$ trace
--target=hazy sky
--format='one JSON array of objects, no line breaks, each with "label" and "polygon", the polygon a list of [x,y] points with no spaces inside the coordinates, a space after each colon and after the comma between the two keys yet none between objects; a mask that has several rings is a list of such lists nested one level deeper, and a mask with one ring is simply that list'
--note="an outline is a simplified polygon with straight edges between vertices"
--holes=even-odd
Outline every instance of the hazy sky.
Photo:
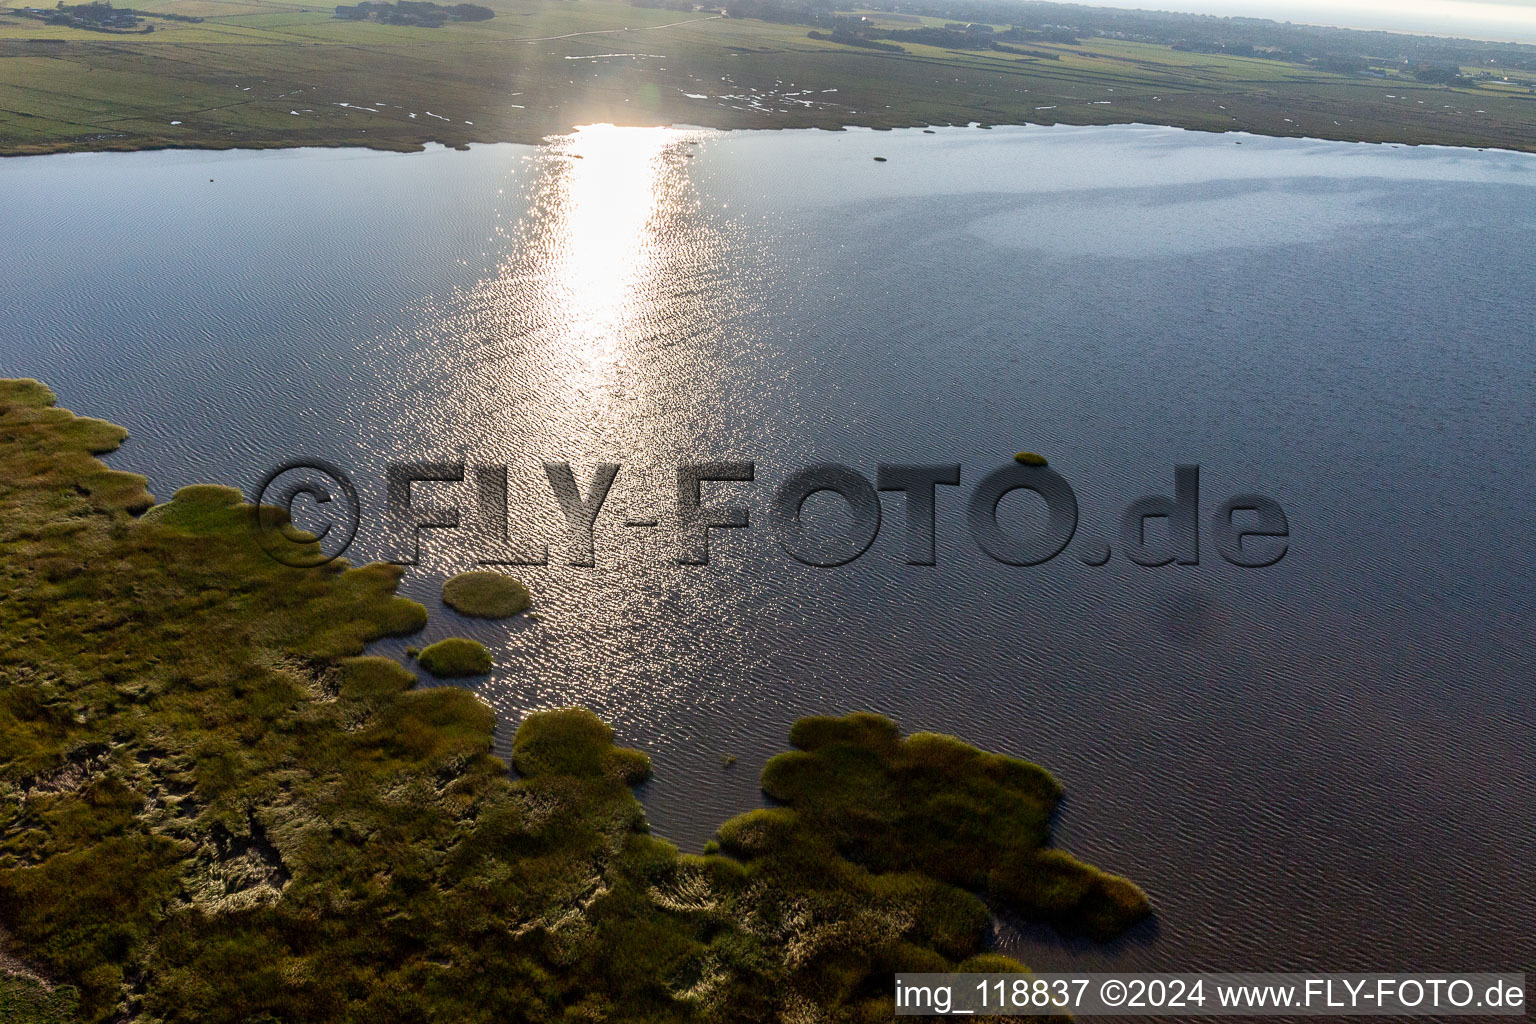
[{"label": "hazy sky", "polygon": [[1415,32],[1536,43],[1536,0],[1344,0],[1335,3],[1324,0],[1077,0],[1093,5],[1237,16],[1249,16],[1304,23]]}]

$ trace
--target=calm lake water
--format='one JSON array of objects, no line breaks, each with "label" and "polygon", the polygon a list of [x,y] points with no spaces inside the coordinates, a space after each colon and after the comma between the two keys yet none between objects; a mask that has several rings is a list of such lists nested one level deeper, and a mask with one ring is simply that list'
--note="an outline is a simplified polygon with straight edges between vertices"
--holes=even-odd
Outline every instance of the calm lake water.
[{"label": "calm lake water", "polygon": [[[656,761],[644,798],[656,831],[694,850],[732,813],[758,805],[757,773],[798,715],[868,709],[1043,763],[1067,785],[1059,844],[1145,884],[1160,908],[1156,924],[1109,948],[1068,943],[1002,922],[999,941],[1040,968],[1530,969],[1536,908],[1536,634],[1533,290],[1536,286],[1536,158],[1505,153],[1347,145],[1127,127],[766,134],[591,128],[540,149],[506,146],[400,155],[347,151],[71,155],[0,162],[6,265],[0,280],[0,373],[46,379],[69,407],[126,425],[133,437],[111,463],[147,474],[157,495],[206,479],[253,488],[272,465],[316,455],[347,469],[364,497],[356,560],[396,554],[383,527],[383,466],[393,459],[458,459],[509,466],[515,533],[552,543],[552,565],[526,570],[543,622],[470,623],[440,607],[440,581],[476,561],[469,533],[430,535],[403,588],[434,610],[425,640],[469,634],[493,647],[499,668],[475,687],[501,714],[500,747],[528,710],[583,703]],[[963,486],[938,489],[938,566],[905,565],[902,496],[888,494],[879,538],[856,563],[818,570],[788,559],[765,529],[771,490],[794,469],[816,462],[962,462]],[[1077,491],[1082,525],[1065,554],[1041,567],[1011,568],[983,557],[964,527],[969,488],[1022,447],[1045,453]],[[1117,541],[1120,510],[1140,495],[1172,492],[1175,463],[1201,465],[1202,563],[1146,569],[1126,561]],[[749,505],[754,527],[714,533],[711,566],[678,567],[671,524],[678,461],[755,460],[756,483],[710,485],[708,500]],[[1277,498],[1291,519],[1290,553],[1270,569],[1240,570],[1217,558],[1207,516],[1226,496],[1254,490]],[[540,467],[544,461],[624,465],[597,526],[595,568],[564,565],[563,524]],[[835,532],[840,504],[823,494],[806,505],[810,520]],[[421,499],[469,506],[469,487],[424,485]],[[1010,497],[1003,517],[1019,529],[1040,511]],[[1103,568],[1082,561],[1098,538],[1115,547]]]}]

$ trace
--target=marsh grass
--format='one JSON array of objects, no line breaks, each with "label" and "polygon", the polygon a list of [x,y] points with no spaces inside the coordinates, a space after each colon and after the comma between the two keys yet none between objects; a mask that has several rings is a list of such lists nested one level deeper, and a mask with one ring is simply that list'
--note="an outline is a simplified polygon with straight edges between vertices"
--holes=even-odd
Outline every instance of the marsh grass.
[{"label": "marsh grass", "polygon": [[436,642],[421,650],[417,656],[418,663],[429,673],[439,678],[459,678],[486,674],[492,669],[492,659],[488,650],[476,640],[455,637]]},{"label": "marsh grass", "polygon": [[544,713],[530,718],[523,723],[515,737],[513,763],[519,773],[528,779],[545,776],[608,777],[632,786],[649,778],[651,769],[649,757],[641,751],[612,746],[613,730],[592,712],[579,708],[569,708]]},{"label": "marsh grass", "polygon": [[34,979],[0,974],[0,1024],[69,1024],[74,1020],[78,1002],[77,992],[70,987],[50,989]]},{"label": "marsh grass", "polygon": [[1046,770],[1026,761],[983,752],[950,736],[922,732],[903,738],[895,722],[876,715],[857,714],[842,718],[813,717],[800,720],[791,731],[791,743],[800,749],[771,758],[763,772],[763,790],[785,807],[742,816],[721,830],[721,844],[750,856],[802,843],[806,834],[824,838],[842,856],[875,872],[918,872],[977,893],[1024,916],[1099,939],[1111,939],[1150,913],[1150,901],[1135,884],[1088,865],[1062,851],[1049,848],[1051,819],[1063,794],[1060,785]]},{"label": "marsh grass", "polygon": [[1043,770],[939,737],[907,736],[878,716],[802,720],[792,732],[798,750],[771,761],[763,785],[788,803],[728,821],[711,853],[687,857],[651,835],[631,787],[650,775],[647,755],[615,746],[611,728],[580,708],[529,715],[514,738],[515,778],[491,752],[493,712],[458,687],[414,688],[414,675],[392,660],[362,654],[371,639],[421,630],[426,610],[394,594],[401,570],[388,566],[291,569],[265,557],[250,528],[252,511],[231,488],[194,486],[155,506],[140,477],[108,470],[93,457],[122,442],[122,430],[54,408],[52,394],[35,382],[0,381],[0,937],[0,1021],[156,1021],[197,1024],[417,1021],[433,1023],[889,1021],[892,970],[1019,967],[983,951],[987,912],[977,880],[1008,868],[991,896],[1076,928],[1092,900],[1106,924],[1125,918],[1130,891],[1041,846],[1059,789]]},{"label": "marsh grass", "polygon": [[445,604],[455,611],[468,616],[496,619],[507,618],[526,610],[531,603],[531,596],[526,586],[517,580],[496,572],[476,571],[456,575],[445,581],[442,590],[442,597]]}]

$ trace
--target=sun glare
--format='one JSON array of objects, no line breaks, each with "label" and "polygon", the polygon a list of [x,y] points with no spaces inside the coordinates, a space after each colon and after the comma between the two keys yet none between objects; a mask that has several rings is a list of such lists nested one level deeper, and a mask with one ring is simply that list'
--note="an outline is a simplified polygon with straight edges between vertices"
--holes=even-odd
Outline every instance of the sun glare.
[{"label": "sun glare", "polygon": [[548,226],[551,283],[564,309],[571,342],[597,362],[614,358],[623,324],[639,312],[635,304],[659,251],[658,224],[678,198],[665,184],[668,147],[679,144],[684,133],[665,128],[629,128],[605,124],[580,127],[557,147],[556,158],[565,162],[554,183],[555,214]]}]

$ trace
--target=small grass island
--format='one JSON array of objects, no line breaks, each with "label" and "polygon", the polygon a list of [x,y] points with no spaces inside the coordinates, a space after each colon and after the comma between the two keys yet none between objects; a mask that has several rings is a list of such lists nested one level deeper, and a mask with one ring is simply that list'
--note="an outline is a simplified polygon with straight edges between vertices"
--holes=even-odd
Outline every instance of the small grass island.
[{"label": "small grass island", "polygon": [[476,571],[458,574],[445,581],[442,590],[442,599],[450,609],[467,616],[494,619],[508,618],[526,610],[531,605],[531,595],[524,583],[500,573],[485,571]]},{"label": "small grass island", "polygon": [[493,664],[489,651],[478,642],[470,639],[452,637],[429,645],[418,654],[418,662],[425,671],[438,678],[458,678],[489,674]]}]

